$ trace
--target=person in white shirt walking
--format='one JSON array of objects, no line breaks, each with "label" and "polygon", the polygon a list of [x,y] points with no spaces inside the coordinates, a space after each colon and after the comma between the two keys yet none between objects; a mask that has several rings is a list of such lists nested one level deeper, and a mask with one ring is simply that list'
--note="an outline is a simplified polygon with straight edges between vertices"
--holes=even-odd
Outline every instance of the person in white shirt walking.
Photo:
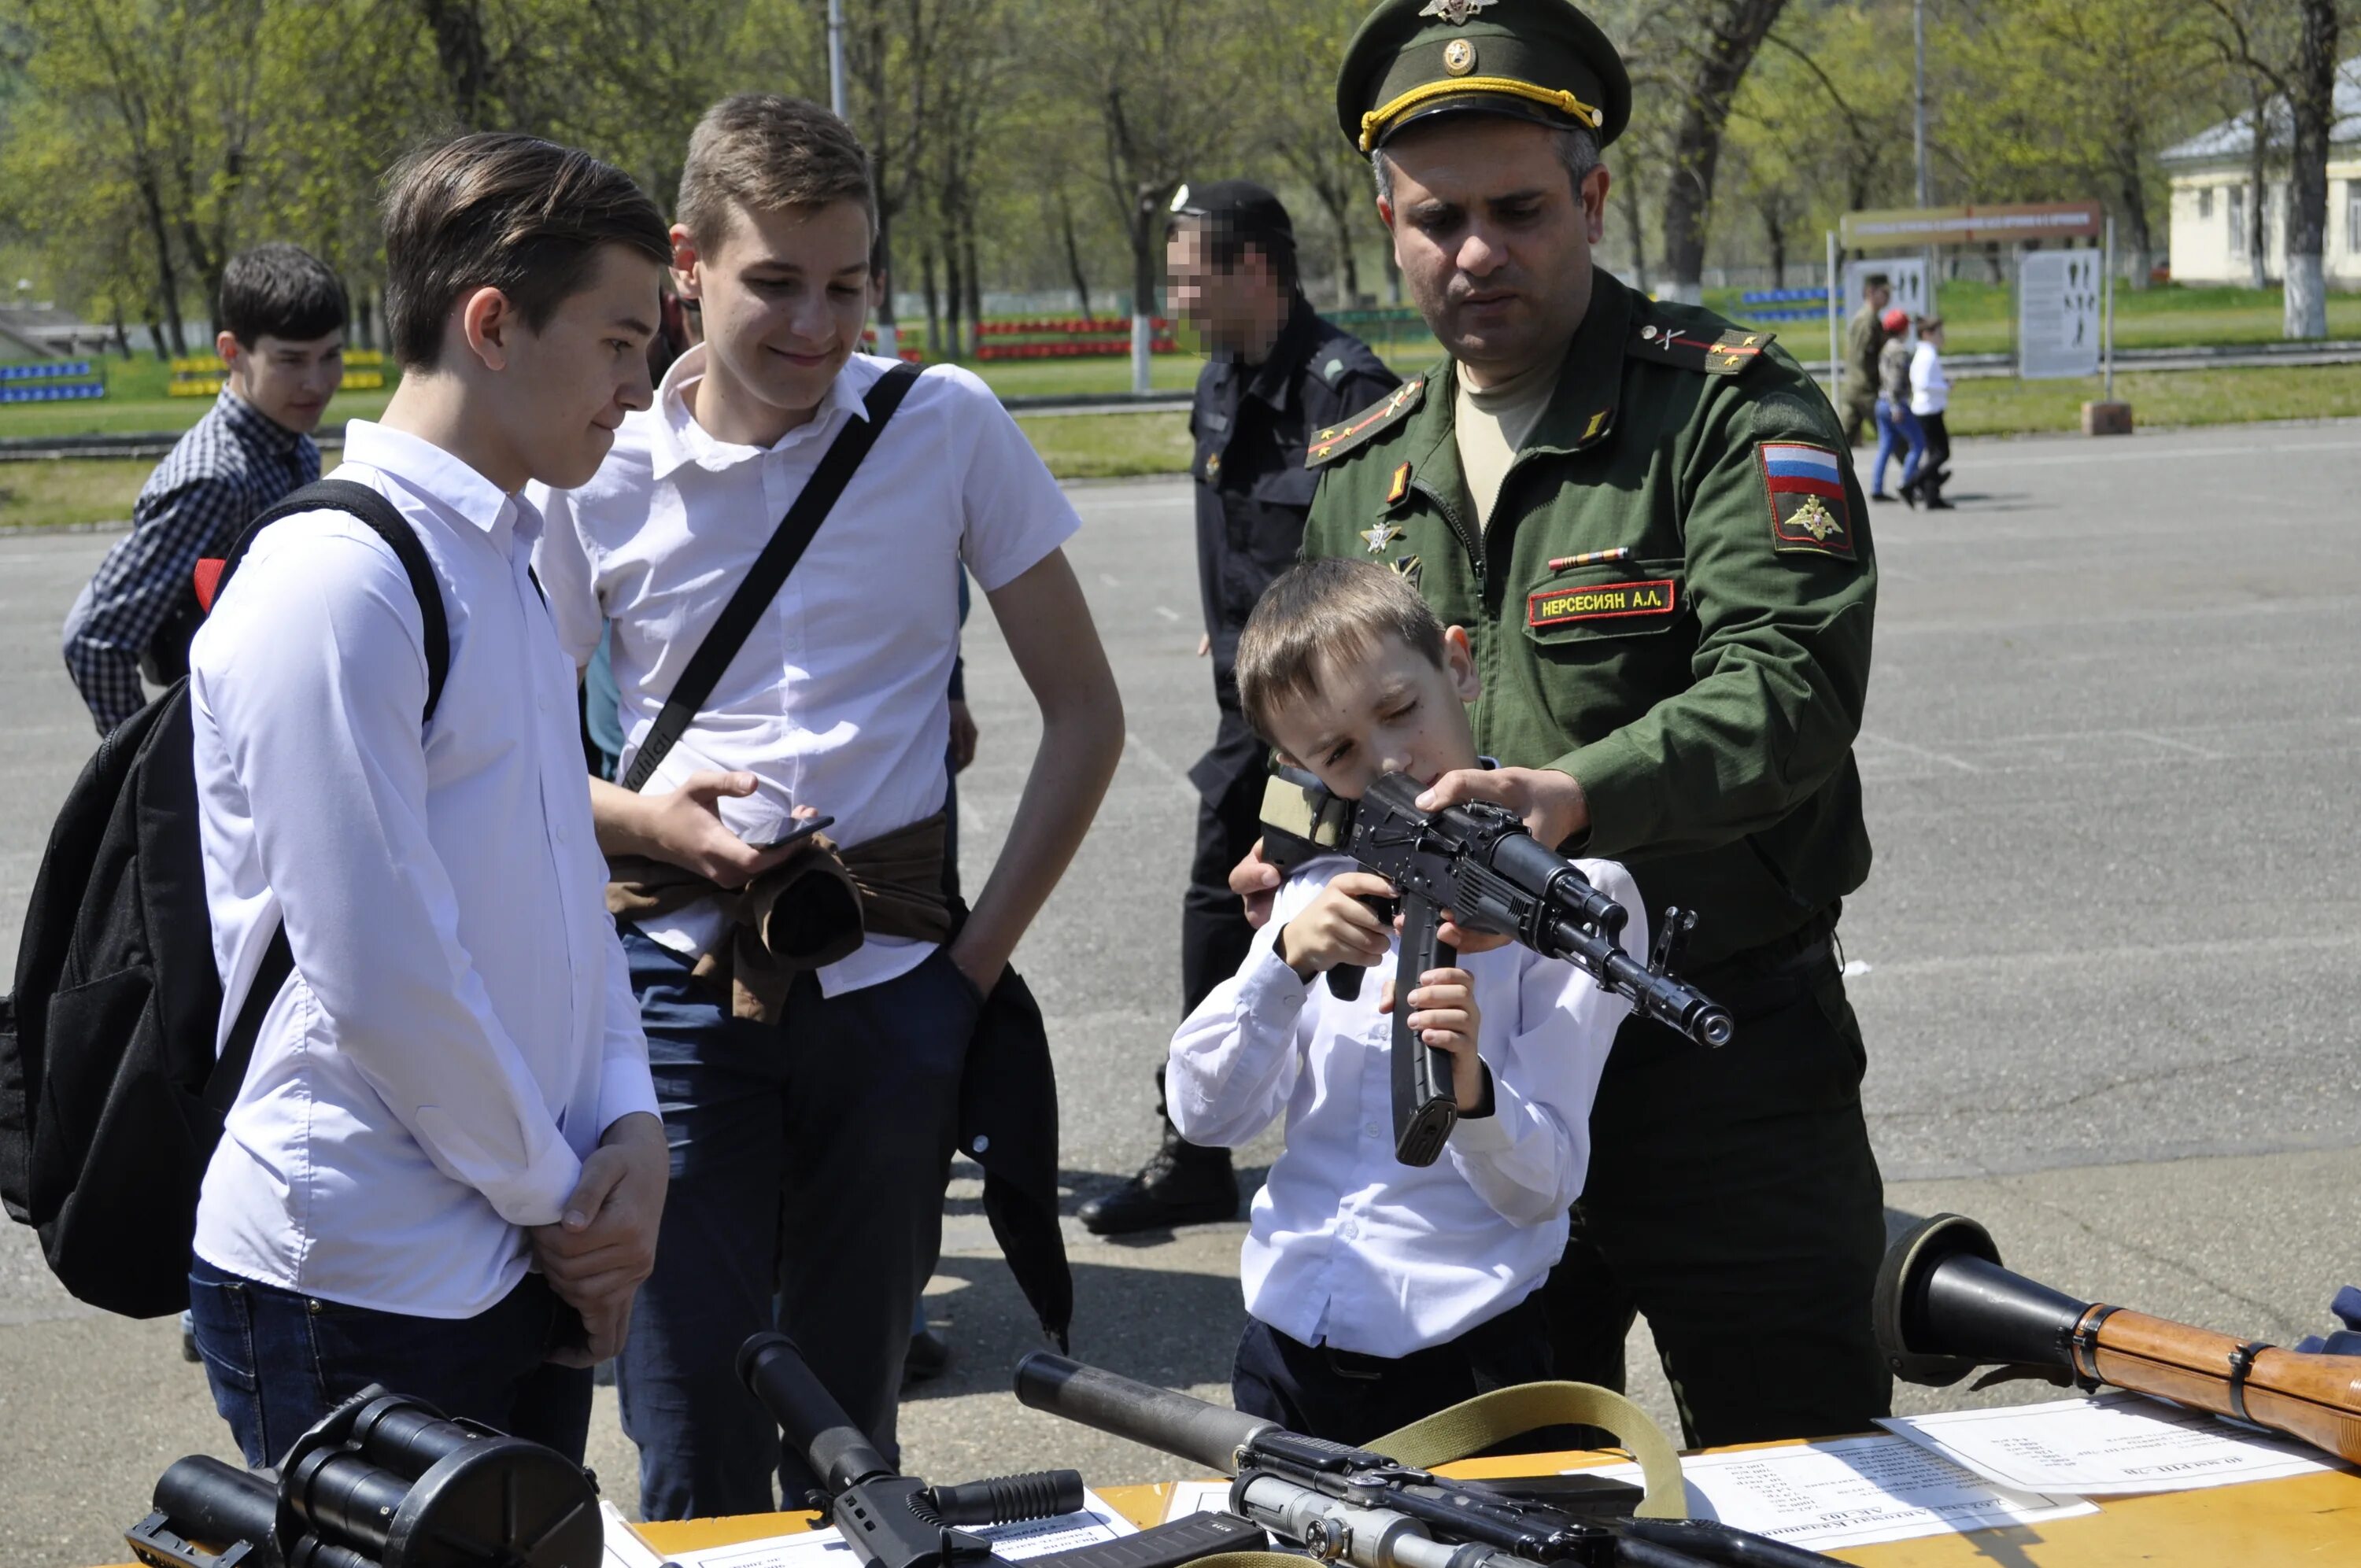
[{"label": "person in white shirt walking", "polygon": [[668,242],[659,214],[624,174],[584,154],[523,136],[486,133],[416,154],[392,175],[386,203],[387,327],[405,374],[380,422],[354,422],[337,474],[383,496],[424,546],[447,623],[447,682],[423,731],[430,659],[423,603],[390,543],[353,515],[325,510],[291,515],[262,531],[192,643],[191,692],[206,886],[228,1027],[282,924],[294,970],[269,1003],[247,1075],[203,1184],[191,1277],[194,1334],[217,1404],[250,1464],[272,1464],[324,1411],[374,1382],[580,1457],[588,1427],[591,1365],[620,1345],[635,1288],[650,1269],[667,1174],[662,1126],[622,953],[608,917],[577,731],[573,671],[528,572],[540,517],[517,495],[529,480],[576,484],[595,472],[625,413],[650,401],[645,358]]},{"label": "person in white shirt walking", "polygon": [[1943,323],[1938,316],[1921,317],[1916,325],[1919,341],[1909,366],[1910,409],[1922,429],[1925,451],[1916,478],[1903,487],[1928,510],[1953,510],[1954,504],[1942,497],[1942,488],[1950,477],[1948,466],[1950,450],[1946,420],[1949,382],[1942,361]]},{"label": "person in white shirt walking", "polygon": [[[1175,1034],[1168,1060],[1168,1107],[1183,1137],[1239,1147],[1284,1113],[1286,1145],[1255,1201],[1242,1262],[1248,1321],[1231,1379],[1234,1405],[1309,1435],[1358,1444],[1489,1388],[1549,1377],[1550,1355],[1539,1290],[1567,1240],[1567,1211],[1584,1186],[1591,1102],[1627,1003],[1563,961],[1444,929],[1462,955],[1456,967],[1429,970],[1405,1000],[1366,981],[1356,1000],[1338,998],[1320,977],[1339,963],[1392,973],[1397,935],[1362,901],[1391,895],[1389,885],[1339,857],[1320,857],[1295,869],[1240,971],[1212,992]],[[1346,799],[1385,773],[1404,773],[1423,783],[1478,764],[1466,712],[1479,687],[1466,631],[1444,628],[1406,579],[1370,563],[1319,559],[1291,568],[1267,589],[1237,642],[1242,704],[1259,734]],[[1420,1168],[1396,1159],[1390,1118],[1390,1009],[1405,1006],[1425,1043],[1450,1052],[1459,1119],[1439,1160]],[[1627,908],[1626,949],[1646,951],[1645,917],[1630,873],[1613,861],[1577,861],[1582,872]]]},{"label": "person in white shirt walking", "polygon": [[[596,480],[549,498],[538,567],[569,652],[587,660],[609,618],[629,780],[695,654],[832,446],[860,422],[888,422],[642,790],[595,783],[593,798],[675,1158],[658,1261],[617,1370],[625,1428],[641,1450],[643,1517],[664,1519],[768,1510],[777,1470],[792,1504],[817,1484],[735,1377],[739,1345],[775,1319],[864,1433],[890,1457],[914,1306],[938,1258],[943,1187],[967,1053],[1018,939],[1067,868],[1112,774],[1122,740],[1120,701],[1084,599],[1060,547],[1079,521],[1019,429],[979,378],[948,365],[915,376],[896,411],[872,404],[906,368],[854,352],[866,320],[876,214],[865,151],[842,121],[807,102],[748,93],[710,109],[690,139],[674,230],[675,287],[699,305],[705,339],[667,371],[651,411],[629,418]],[[949,709],[961,565],[983,589],[1044,718],[1041,743],[991,875],[956,934],[941,879]],[[772,939],[767,873],[801,850],[774,848],[808,810],[833,816],[832,838],[864,885],[839,949],[816,967],[786,961]]]}]

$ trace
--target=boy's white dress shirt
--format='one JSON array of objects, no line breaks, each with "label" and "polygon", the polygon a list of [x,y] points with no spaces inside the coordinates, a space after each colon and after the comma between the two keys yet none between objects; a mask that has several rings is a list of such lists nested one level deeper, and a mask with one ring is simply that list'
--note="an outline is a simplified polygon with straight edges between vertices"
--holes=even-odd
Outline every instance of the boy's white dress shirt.
[{"label": "boy's white dress shirt", "polygon": [[428,670],[419,600],[392,550],[359,519],[328,510],[284,520],[261,534],[193,642],[191,687],[203,850],[226,1032],[282,917],[296,969],[266,1014],[248,1074],[203,1181],[194,1249],[223,1270],[345,1304],[433,1318],[471,1318],[504,1298],[528,1267],[522,1227],[555,1222],[598,1137],[624,1113],[657,1109],[626,963],[609,916],[581,763],[575,675],[527,570],[538,515],[450,454],[412,435],[356,420],[335,476],[376,488],[413,525],[439,577],[453,646],[438,711],[422,732]]},{"label": "boy's white dress shirt", "polygon": [[[783,837],[798,803],[833,816],[832,839],[854,845],[929,817],[945,804],[949,682],[959,642],[958,577],[962,563],[987,594],[1005,586],[1064,543],[1080,521],[1022,433],[981,379],[953,366],[924,371],[689,728],[647,786],[670,788],[698,769],[745,770],[761,781],[755,796],[720,802],[724,822],[752,844]],[[596,479],[571,492],[533,492],[549,518],[536,560],[566,651],[586,664],[609,617],[628,769],[642,740],[737,586],[847,421],[865,417],[862,399],[893,361],[857,354],[838,376],[813,419],[766,449],[719,442],[697,423],[683,396],[702,378],[707,349],[698,345],[670,367],[652,409],[629,415]],[[826,995],[895,979],[922,962],[934,944],[873,936],[851,956],[818,972]],[[698,955],[716,945],[728,923],[708,901],[641,927],[676,951]]]},{"label": "boy's white dress shirt", "polygon": [[[1390,1069],[1392,1015],[1378,1012],[1383,980],[1393,973],[1400,945],[1367,974],[1357,1000],[1337,999],[1323,973],[1308,984],[1277,955],[1276,934],[1354,862],[1329,856],[1304,864],[1284,886],[1240,973],[1216,988],[1174,1035],[1165,1080],[1169,1113],[1180,1135],[1194,1143],[1235,1147],[1248,1143],[1284,1110],[1285,1146],[1255,1200],[1242,1257],[1246,1305],[1252,1316],[1301,1342],[1393,1359],[1444,1343],[1516,1305],[1540,1285],[1565,1246],[1568,1208],[1580,1192],[1587,1165],[1589,1110],[1617,1029],[1631,1007],[1573,967],[1515,945],[1460,957],[1479,1008],[1478,1053],[1492,1070],[1495,1113],[1459,1120],[1439,1160],[1424,1168],[1402,1165],[1394,1155]],[[1622,938],[1627,952],[1646,952],[1645,917],[1632,880],[1620,863],[1584,860],[1574,863],[1631,913]]]}]

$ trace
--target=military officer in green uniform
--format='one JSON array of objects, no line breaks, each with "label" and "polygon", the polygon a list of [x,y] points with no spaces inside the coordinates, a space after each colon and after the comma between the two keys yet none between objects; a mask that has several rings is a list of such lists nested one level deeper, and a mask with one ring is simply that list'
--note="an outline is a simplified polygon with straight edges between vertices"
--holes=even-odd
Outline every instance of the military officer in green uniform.
[{"label": "military officer in green uniform", "polygon": [[[1833,942],[1840,899],[1861,883],[1871,862],[1853,755],[1869,667],[1876,575],[1864,500],[1828,399],[1767,334],[1738,329],[1697,307],[1653,303],[1594,265],[1610,178],[1598,159],[1630,115],[1626,69],[1600,29],[1565,0],[1387,0],[1353,37],[1337,84],[1342,127],[1375,165],[1380,211],[1416,301],[1450,359],[1312,441],[1308,461],[1323,474],[1306,528],[1305,554],[1379,561],[1412,579],[1444,620],[1468,630],[1482,678],[1475,731],[1498,770],[1444,775],[1426,801],[1490,798],[1516,809],[1543,841],[1627,863],[1655,916],[1673,905],[1699,916],[1680,970],[1737,1016],[1735,1041],[1710,1051],[1635,1018],[1619,1037],[1596,1103],[1587,1182],[1566,1258],[1547,1287],[1558,1376],[1620,1386],[1624,1339],[1635,1310],[1649,1319],[1694,1443],[1724,1443],[1859,1431],[1889,1410],[1890,1382],[1871,1332],[1871,1295],[1883,1248],[1882,1190],[1859,1102],[1865,1057]],[[1250,859],[1232,884],[1257,898],[1277,876]]]}]

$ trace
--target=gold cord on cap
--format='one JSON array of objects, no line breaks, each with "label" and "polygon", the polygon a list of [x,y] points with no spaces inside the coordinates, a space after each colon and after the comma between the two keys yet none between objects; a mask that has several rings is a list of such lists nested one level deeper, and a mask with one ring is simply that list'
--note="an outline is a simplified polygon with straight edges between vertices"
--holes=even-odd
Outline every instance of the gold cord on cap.
[{"label": "gold cord on cap", "polygon": [[1426,82],[1411,90],[1362,116],[1358,146],[1364,154],[1373,149],[1381,132],[1397,118],[1422,104],[1443,97],[1488,93],[1521,98],[1558,110],[1596,131],[1601,126],[1601,111],[1582,102],[1571,92],[1549,89],[1512,78],[1488,76],[1469,76]]}]

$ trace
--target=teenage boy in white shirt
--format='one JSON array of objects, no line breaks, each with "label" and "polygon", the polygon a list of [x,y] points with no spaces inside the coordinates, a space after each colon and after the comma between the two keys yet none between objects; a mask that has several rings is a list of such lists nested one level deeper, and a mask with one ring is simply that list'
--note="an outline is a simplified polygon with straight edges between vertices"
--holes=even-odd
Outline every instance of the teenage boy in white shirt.
[{"label": "teenage boy in white shirt", "polygon": [[375,1382],[580,1457],[588,1427],[592,1363],[615,1352],[653,1254],[667,1174],[665,1146],[622,952],[608,918],[577,732],[573,672],[528,572],[539,516],[518,494],[529,481],[576,484],[594,474],[624,415],[651,399],[644,356],[669,244],[660,214],[626,176],[583,153],[522,136],[486,133],[415,154],[391,176],[386,203],[387,325],[404,376],[380,422],[353,422],[337,477],[377,490],[415,532],[434,569],[448,625],[447,685],[422,731],[429,670],[422,605],[392,549],[359,519],[332,510],[290,516],[261,533],[193,641],[191,688],[205,877],[227,1026],[283,922],[294,969],[268,1008],[247,1076],[203,1185],[191,1277],[194,1335],[217,1403],[250,1464],[278,1463],[308,1424]]},{"label": "teenage boy in white shirt", "polygon": [[[1617,1029],[1631,1007],[1570,964],[1444,927],[1459,963],[1425,971],[1406,1000],[1367,981],[1356,1000],[1337,998],[1321,977],[1339,963],[1393,973],[1396,933],[1362,901],[1392,895],[1389,883],[1329,855],[1297,867],[1239,973],[1215,989],[1174,1035],[1167,1068],[1168,1104],[1176,1127],[1191,1142],[1240,1147],[1284,1113],[1286,1145],[1255,1201],[1242,1260],[1248,1321],[1233,1365],[1234,1405],[1310,1435],[1360,1444],[1483,1391],[1552,1375],[1540,1288],[1562,1251],[1587,1165],[1589,1109]],[[1479,765],[1466,711],[1479,687],[1466,631],[1443,626],[1404,578],[1371,563],[1323,560],[1299,564],[1268,587],[1237,641],[1241,704],[1258,734],[1346,799],[1389,773],[1421,781]],[[1390,1117],[1390,1011],[1403,1005],[1424,1043],[1451,1053],[1458,1120],[1439,1159],[1422,1168],[1397,1160]],[[1583,860],[1574,863],[1627,909],[1626,950],[1646,951],[1645,918],[1631,875],[1616,862]]]},{"label": "teenage boy in white shirt", "polygon": [[[1121,750],[1120,699],[1062,545],[1079,521],[1016,426],[980,380],[954,367],[920,375],[690,725],[641,794],[598,782],[592,795],[605,849],[693,872],[686,905],[626,915],[622,931],[675,1157],[659,1256],[617,1370],[625,1429],[641,1448],[643,1517],[664,1519],[767,1510],[777,1469],[792,1503],[816,1484],[734,1376],[737,1347],[776,1319],[860,1428],[889,1455],[914,1305],[936,1262],[961,1070],[985,998],[1081,841]],[[587,661],[608,617],[630,768],[684,669],[820,460],[894,362],[854,353],[866,319],[875,223],[866,154],[844,123],[812,104],[750,93],[715,105],[691,137],[673,235],[675,288],[699,306],[704,340],[666,372],[653,410],[628,420],[596,481],[551,497],[538,566],[569,652]],[[850,859],[882,840],[913,844],[891,889],[906,906],[941,898],[939,830],[961,570],[983,588],[1043,717],[1043,740],[994,869],[954,940],[882,933],[878,899],[865,895],[867,940],[750,1010],[714,966],[743,982],[745,942],[712,895],[741,886],[796,851],[772,850],[799,810],[827,812]]]}]

